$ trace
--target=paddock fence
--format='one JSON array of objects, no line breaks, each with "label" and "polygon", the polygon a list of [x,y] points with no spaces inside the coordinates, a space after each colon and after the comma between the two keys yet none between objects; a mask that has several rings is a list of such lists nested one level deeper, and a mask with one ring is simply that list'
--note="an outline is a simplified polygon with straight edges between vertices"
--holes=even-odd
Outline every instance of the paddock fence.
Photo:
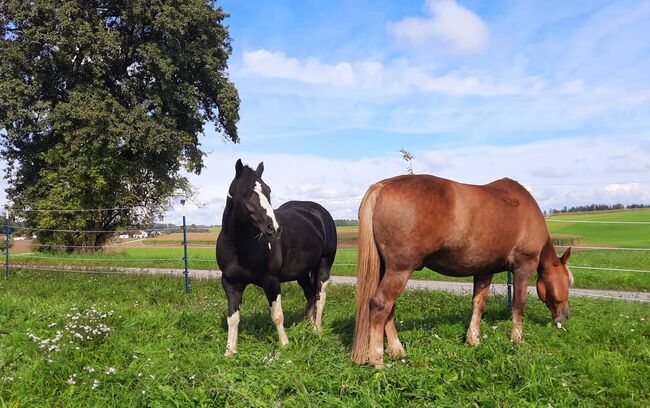
[{"label": "paddock fence", "polygon": [[[156,273],[171,273],[181,271],[185,279],[185,293],[190,294],[190,265],[200,270],[216,271],[217,267],[214,251],[217,231],[205,232],[205,228],[189,227],[186,212],[186,203],[182,200],[183,215],[179,220],[181,225],[161,228],[147,228],[137,227],[115,230],[86,230],[30,228],[10,222],[9,212],[5,211],[5,279],[9,279],[12,268],[21,268],[41,271],[110,274]],[[18,237],[33,236],[41,232],[109,233],[116,237],[123,235],[133,235],[129,238],[114,238],[107,245],[93,246],[47,245],[55,251],[51,254],[31,251],[30,240],[25,240],[25,245],[16,239],[12,240],[11,231]],[[600,264],[590,265],[570,262],[570,269],[617,273],[650,273],[650,264],[640,268]],[[348,246],[338,249],[337,260],[333,266],[333,275],[338,271],[354,272],[356,265],[356,248]],[[599,221],[560,219],[547,219],[547,223],[564,223],[600,225],[604,227],[615,225],[628,226],[646,226],[650,237],[650,221]],[[617,252],[644,254],[650,252],[650,247],[579,245],[571,245],[574,250]],[[67,212],[92,212],[113,211],[117,208],[101,208],[99,209],[45,209],[36,211]],[[320,199],[311,200],[322,203],[360,201],[361,197],[352,198]],[[70,249],[101,250],[91,255],[84,253],[64,254],[63,250]],[[509,270],[507,274],[508,305],[511,306],[512,292],[512,278]],[[206,256],[206,251],[212,250],[211,256]],[[188,241],[188,233],[192,237]]]}]

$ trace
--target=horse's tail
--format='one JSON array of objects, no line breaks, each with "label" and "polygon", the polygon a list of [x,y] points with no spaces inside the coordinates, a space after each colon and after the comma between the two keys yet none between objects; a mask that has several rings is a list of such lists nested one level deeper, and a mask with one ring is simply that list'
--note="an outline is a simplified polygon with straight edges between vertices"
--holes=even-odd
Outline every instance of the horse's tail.
[{"label": "horse's tail", "polygon": [[370,313],[370,300],[379,285],[380,271],[380,259],[373,233],[373,212],[379,194],[384,184],[380,182],[370,187],[362,200],[359,210],[358,266],[357,270],[356,299],[357,306],[355,331],[351,357],[353,362],[361,365],[369,361]]}]

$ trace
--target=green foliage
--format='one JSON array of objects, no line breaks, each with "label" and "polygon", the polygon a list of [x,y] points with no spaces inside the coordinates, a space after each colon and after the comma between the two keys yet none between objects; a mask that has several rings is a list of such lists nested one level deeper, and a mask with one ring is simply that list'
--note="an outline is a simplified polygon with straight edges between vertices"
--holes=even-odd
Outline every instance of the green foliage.
[{"label": "green foliage", "polygon": [[[235,407],[408,406],[488,406],[511,407],[648,406],[650,387],[648,380],[650,323],[646,304],[574,297],[571,301],[572,317],[560,330],[551,324],[548,309],[538,300],[530,296],[524,316],[525,343],[516,346],[509,341],[511,322],[503,297],[490,297],[481,327],[482,343],[475,348],[464,345],[464,335],[471,316],[471,297],[435,292],[406,291],[397,301],[396,324],[407,353],[405,360],[387,358],[387,368],[382,371],[351,364],[349,356],[354,326],[354,287],[345,285],[329,286],[322,336],[315,335],[309,323],[299,321],[304,307],[303,293],[296,283],[283,285],[283,306],[290,345],[279,349],[276,330],[270,319],[267,300],[261,290],[251,287],[245,292],[239,334],[239,353],[230,359],[223,356],[227,335],[225,296],[217,280],[195,280],[191,296],[184,296],[182,279],[169,277],[101,276],[25,272],[0,283],[0,406],[231,406]],[[106,316],[86,324],[94,328],[103,324],[111,329],[105,337],[82,342],[66,329],[73,316],[95,309]],[[42,339],[54,339],[61,330],[60,351],[42,347]]]},{"label": "green foliage", "polygon": [[[180,173],[183,169],[200,174],[204,155],[197,140],[207,122],[213,122],[226,139],[237,142],[239,96],[226,71],[231,39],[223,22],[227,15],[211,1],[191,0],[172,3],[146,0],[89,2],[73,0],[45,1],[8,0],[0,3],[0,128],[2,135],[2,158],[8,163],[5,176],[11,183],[7,193],[15,208],[13,214],[25,219],[28,227],[45,229],[106,230],[149,222],[163,210],[173,194],[189,190],[188,182]],[[104,245],[109,233],[84,234],[41,230],[37,238],[45,245]],[[20,209],[81,208],[116,208],[125,209],[95,213],[20,212]]]}]

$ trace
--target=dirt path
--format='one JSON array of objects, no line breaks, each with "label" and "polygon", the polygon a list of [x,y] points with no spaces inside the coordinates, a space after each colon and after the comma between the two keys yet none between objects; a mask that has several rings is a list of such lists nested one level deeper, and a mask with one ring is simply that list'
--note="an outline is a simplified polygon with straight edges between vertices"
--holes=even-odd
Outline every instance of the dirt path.
[{"label": "dirt path", "polygon": [[[174,275],[179,276],[184,273],[179,269],[155,268],[127,268],[93,267],[85,268],[65,266],[54,266],[52,270],[47,266],[24,266],[34,269],[91,273],[116,274]],[[595,298],[607,298],[650,303],[650,292],[644,292],[571,288],[571,296],[583,296]],[[406,287],[411,289],[438,290],[461,294],[472,294],[472,283],[464,282],[421,280],[410,280]],[[218,270],[209,270],[189,269],[190,278],[219,278],[222,272]],[[350,276],[331,276],[332,282],[338,284],[355,284],[357,278]],[[507,291],[507,284],[492,284],[490,291],[493,294],[505,295]],[[534,286],[528,286],[529,295],[536,295],[536,290]],[[12,268],[20,267],[24,265],[12,265]]]}]

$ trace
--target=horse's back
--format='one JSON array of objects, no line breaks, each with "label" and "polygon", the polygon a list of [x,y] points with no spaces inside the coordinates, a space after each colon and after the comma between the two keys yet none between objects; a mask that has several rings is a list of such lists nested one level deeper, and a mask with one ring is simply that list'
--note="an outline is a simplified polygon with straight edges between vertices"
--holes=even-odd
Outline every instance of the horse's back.
[{"label": "horse's back", "polygon": [[289,278],[298,273],[304,268],[311,268],[318,265],[322,259],[328,259],[332,264],[336,254],[337,242],[336,226],[330,213],[323,207],[317,203],[306,201],[290,201],[276,209],[275,213],[282,228],[281,242],[284,261],[282,275],[290,274]]},{"label": "horse's back", "polygon": [[[456,268],[473,274],[472,266],[481,264],[496,268],[502,267],[501,263],[510,262],[514,252],[534,253],[541,249],[548,234],[541,211],[528,191],[514,180],[504,179],[482,186],[459,183],[447,179],[426,175],[409,175],[383,180],[381,192],[377,200],[373,216],[373,230],[380,250],[389,256],[423,260],[424,266]],[[484,262],[476,262],[479,258]]]}]

